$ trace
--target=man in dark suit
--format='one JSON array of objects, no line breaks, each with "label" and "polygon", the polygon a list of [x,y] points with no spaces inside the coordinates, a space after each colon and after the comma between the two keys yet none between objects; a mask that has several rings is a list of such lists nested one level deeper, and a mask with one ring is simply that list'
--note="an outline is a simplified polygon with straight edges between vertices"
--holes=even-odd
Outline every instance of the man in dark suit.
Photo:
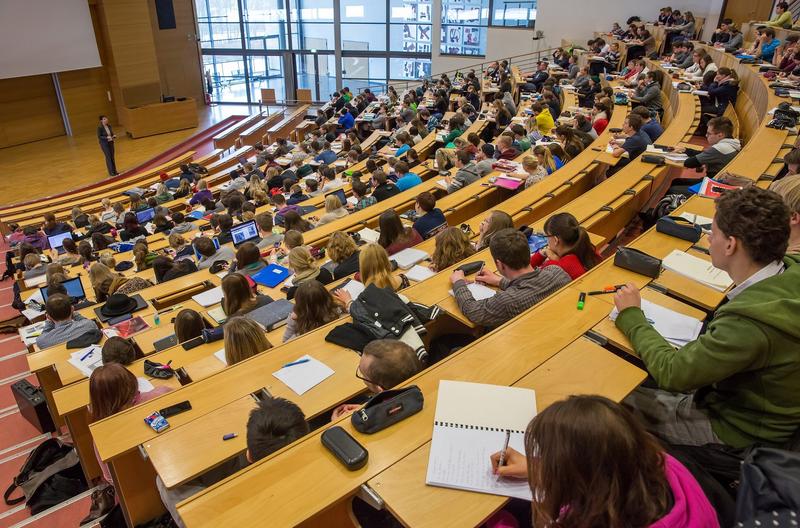
[{"label": "man in dark suit", "polygon": [[107,116],[101,114],[100,119],[100,123],[97,129],[98,140],[105,157],[108,172],[110,176],[116,176],[118,173],[115,164],[114,142],[116,137],[109,123]]}]

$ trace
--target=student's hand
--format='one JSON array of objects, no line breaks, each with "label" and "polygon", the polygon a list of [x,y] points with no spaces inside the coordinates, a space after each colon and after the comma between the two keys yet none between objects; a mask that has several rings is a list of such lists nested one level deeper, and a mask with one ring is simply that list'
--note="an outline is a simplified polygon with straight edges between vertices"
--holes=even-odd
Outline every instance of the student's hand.
[{"label": "student's hand", "polygon": [[352,300],[352,296],[345,288],[340,288],[333,291],[333,295],[337,301],[341,303],[342,305],[347,306]]},{"label": "student's hand", "polygon": [[505,461],[504,465],[498,467],[501,453],[497,452],[490,456],[492,467],[492,473],[498,476],[521,479],[528,479],[528,468],[526,456],[522,454],[510,447],[506,449]]},{"label": "student's hand", "polygon": [[355,404],[343,404],[333,410],[331,420],[336,420],[357,410],[362,407],[361,405]]},{"label": "student's hand", "polygon": [[673,152],[678,154],[685,153],[686,149],[685,147],[680,146],[678,147],[674,147]]},{"label": "student's hand", "polygon": [[461,270],[454,270],[450,276],[450,280],[451,284],[455,284],[457,282],[461,280],[465,280],[465,276],[463,271]]},{"label": "student's hand", "polygon": [[614,296],[614,302],[616,307],[619,312],[632,307],[641,308],[641,297],[639,289],[633,283],[629,283],[616,292]]},{"label": "student's hand", "polygon": [[495,286],[499,286],[502,279],[500,275],[482,268],[478,273],[475,278],[476,282],[479,282],[488,285]]}]

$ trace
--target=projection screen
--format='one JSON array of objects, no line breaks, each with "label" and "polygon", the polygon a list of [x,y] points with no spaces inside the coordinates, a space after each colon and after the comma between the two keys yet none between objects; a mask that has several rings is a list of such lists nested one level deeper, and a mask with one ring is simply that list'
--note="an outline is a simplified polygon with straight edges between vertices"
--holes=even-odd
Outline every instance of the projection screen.
[{"label": "projection screen", "polygon": [[87,0],[0,0],[0,28],[0,51],[0,79],[58,72],[101,66]]}]

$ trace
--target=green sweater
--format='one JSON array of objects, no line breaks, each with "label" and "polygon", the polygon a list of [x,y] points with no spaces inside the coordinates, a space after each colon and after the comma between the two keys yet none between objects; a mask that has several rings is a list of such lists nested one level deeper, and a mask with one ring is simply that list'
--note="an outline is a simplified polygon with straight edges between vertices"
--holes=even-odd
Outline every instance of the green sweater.
[{"label": "green sweater", "polygon": [[766,23],[767,26],[778,28],[791,29],[793,21],[792,18],[792,14],[790,11],[786,11],[774,19],[773,19]]},{"label": "green sweater", "polygon": [[765,279],[749,287],[716,311],[705,332],[696,340],[676,351],[647,321],[639,308],[626,308],[617,318],[616,325],[629,339],[650,373],[662,389],[674,392],[697,391],[695,398],[699,406],[710,418],[714,432],[727,445],[742,447],[757,443],[780,445],[788,441],[800,425],[800,281],[800,255],[790,255],[783,258],[787,268],[782,274]]}]

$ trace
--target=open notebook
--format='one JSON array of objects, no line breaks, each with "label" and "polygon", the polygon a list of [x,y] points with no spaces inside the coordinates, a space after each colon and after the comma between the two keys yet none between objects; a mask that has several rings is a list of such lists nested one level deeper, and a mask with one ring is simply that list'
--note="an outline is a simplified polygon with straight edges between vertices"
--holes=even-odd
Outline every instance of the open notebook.
[{"label": "open notebook", "polygon": [[662,260],[662,264],[664,268],[686,277],[718,291],[723,292],[729,288],[733,283],[729,275],[724,271],[713,266],[710,262],[703,259],[679,250],[674,250]]},{"label": "open notebook", "polygon": [[426,484],[430,485],[531,500],[532,496],[527,480],[497,478],[492,472],[490,455],[502,449],[505,441],[506,431],[511,431],[509,446],[524,454],[524,433],[527,426],[536,413],[536,399],[534,390],[511,387],[442,380],[439,386],[432,441],[426,479]]}]

